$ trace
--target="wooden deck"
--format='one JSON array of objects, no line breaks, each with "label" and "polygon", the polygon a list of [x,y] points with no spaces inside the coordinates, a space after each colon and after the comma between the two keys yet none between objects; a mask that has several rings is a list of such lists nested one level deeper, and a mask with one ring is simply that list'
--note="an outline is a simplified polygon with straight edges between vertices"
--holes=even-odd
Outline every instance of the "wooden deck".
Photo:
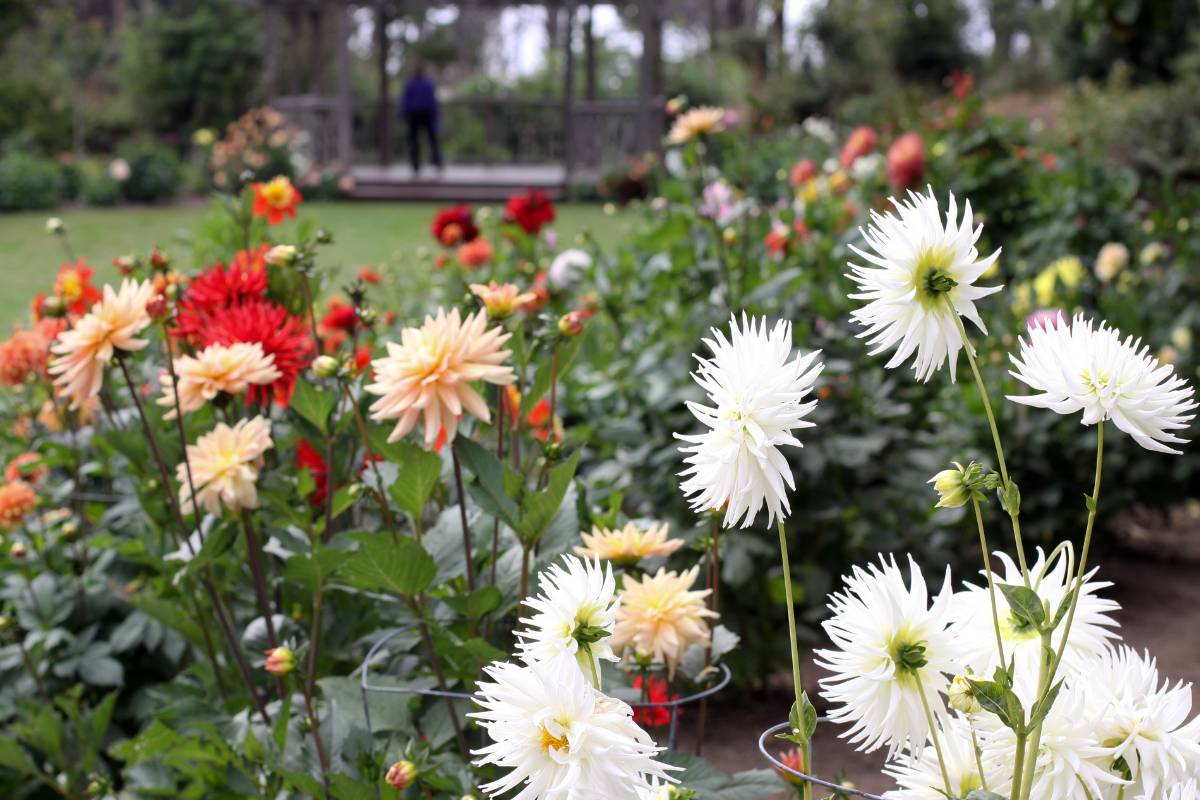
[{"label": "wooden deck", "polygon": [[350,199],[373,200],[445,201],[495,201],[529,189],[543,189],[555,200],[563,199],[567,192],[565,169],[558,165],[450,165],[440,172],[426,165],[416,177],[408,165],[393,164],[387,167],[364,165],[353,167],[351,171],[355,186],[349,194]]}]

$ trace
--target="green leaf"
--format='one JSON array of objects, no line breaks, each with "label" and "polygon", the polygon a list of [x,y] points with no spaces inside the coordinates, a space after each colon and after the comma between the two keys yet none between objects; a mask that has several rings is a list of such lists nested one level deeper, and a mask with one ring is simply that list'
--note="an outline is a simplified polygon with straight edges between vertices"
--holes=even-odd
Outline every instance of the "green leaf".
[{"label": "green leaf", "polygon": [[1059,681],[1042,697],[1035,703],[1031,710],[1029,723],[1029,727],[1033,728],[1042,722],[1051,710],[1062,686],[1063,682]]},{"label": "green leaf", "polygon": [[0,766],[2,766],[27,775],[36,775],[38,770],[26,752],[14,739],[0,738]]},{"label": "green leaf", "polygon": [[[232,547],[237,538],[238,528],[233,524],[218,524],[206,535],[198,552],[187,562],[186,571],[190,574],[195,574],[211,564]],[[184,544],[183,549],[187,553],[187,548]]]},{"label": "green leaf", "polygon": [[402,538],[394,544],[389,537],[382,537],[378,534],[359,534],[354,537],[362,542],[362,548],[346,561],[342,568],[343,577],[351,585],[371,591],[381,591],[410,596],[414,595],[426,589],[436,577],[437,569],[434,559],[421,545],[411,538]]},{"label": "green leaf", "polygon": [[336,491],[332,500],[331,509],[331,517],[336,518],[354,504],[358,496],[359,488],[352,484],[341,488]]},{"label": "green leaf", "polygon": [[472,496],[485,512],[503,521],[511,527],[516,528],[520,512],[507,490],[506,469],[490,451],[478,444],[464,438],[457,438],[453,446],[462,463],[475,478],[475,482],[471,490]]},{"label": "green leaf", "polygon": [[549,470],[547,486],[543,490],[527,495],[524,499],[517,524],[513,526],[524,542],[531,545],[536,544],[552,521],[560,506],[574,476],[582,451],[577,449],[569,459]]},{"label": "green leaf", "polygon": [[124,671],[120,662],[110,656],[92,657],[80,661],[78,668],[79,676],[87,683],[94,686],[122,686],[124,682]]},{"label": "green leaf", "polygon": [[[523,420],[550,389],[551,364],[553,354],[546,357],[539,365],[536,371],[533,384],[525,392],[521,398],[520,416]],[[576,356],[583,340],[582,336],[577,336],[566,341],[558,346],[558,360],[555,372],[558,380],[562,380]]]},{"label": "green leaf", "polygon": [[777,738],[787,740],[801,746],[806,745],[812,738],[818,725],[818,718],[816,710],[809,699],[805,691],[801,696],[800,701],[793,703],[789,715],[790,730],[786,733],[777,734]]},{"label": "green leaf", "polygon": [[1090,514],[1095,514],[1097,510],[1097,502],[1094,496],[1085,494],[1085,505]]},{"label": "green leaf", "polygon": [[1006,796],[980,789],[971,791],[966,797],[965,800],[1009,800]]},{"label": "green leaf", "polygon": [[1014,616],[1020,621],[1039,630],[1046,617],[1046,612],[1041,598],[1031,589],[1022,585],[998,584],[998,587],[1004,595]]},{"label": "green leaf", "polygon": [[390,495],[399,507],[415,519],[420,517],[440,477],[442,466],[442,460],[439,454],[425,450],[407,439],[396,443],[394,454],[399,465],[399,470],[396,478],[388,489]]},{"label": "green leaf", "polygon": [[446,603],[465,617],[473,620],[478,619],[498,607],[502,599],[502,592],[495,586],[486,586],[468,594],[451,596],[443,598]]},{"label": "green leaf", "polygon": [[1068,612],[1074,596],[1075,592],[1073,587],[1063,598],[1056,612],[1051,625],[1046,632],[1051,632],[1057,628]]},{"label": "green leaf", "polygon": [[285,579],[302,584],[309,592],[314,591],[318,585],[323,585],[348,561],[356,555],[350,552],[325,548],[315,555],[311,554],[293,554],[286,563],[284,574]]},{"label": "green leaf", "polygon": [[996,715],[1004,725],[1019,735],[1026,730],[1024,711],[1019,699],[1012,689],[996,681],[979,681],[968,679],[976,698],[984,709]]},{"label": "green leaf", "polygon": [[296,381],[294,393],[288,406],[323,434],[328,433],[328,423],[329,417],[337,403],[337,392],[318,386],[304,379]]},{"label": "green leaf", "polygon": [[154,619],[179,633],[189,642],[197,647],[203,646],[205,641],[202,632],[196,624],[182,609],[182,603],[164,600],[163,598],[139,593],[128,598],[128,602],[136,608]]},{"label": "green leaf", "polygon": [[1015,516],[1019,513],[1021,501],[1021,495],[1018,487],[1015,482],[1010,480],[1007,484],[1001,488],[1000,495],[1001,502],[1006,512],[1011,516]]}]

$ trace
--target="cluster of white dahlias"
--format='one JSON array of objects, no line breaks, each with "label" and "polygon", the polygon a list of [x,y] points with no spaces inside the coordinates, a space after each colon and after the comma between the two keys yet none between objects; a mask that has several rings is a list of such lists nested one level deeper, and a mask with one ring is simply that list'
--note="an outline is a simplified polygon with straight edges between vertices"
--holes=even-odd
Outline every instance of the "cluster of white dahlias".
[{"label": "cluster of white dahlias", "polygon": [[619,602],[611,566],[566,556],[539,575],[540,594],[524,601],[533,614],[521,621],[519,655],[522,663],[497,662],[484,669],[488,680],[480,683],[476,702],[483,709],[473,714],[492,742],[475,752],[477,766],[492,765],[508,770],[502,777],[479,788],[494,798],[517,789],[512,800],[538,800],[556,798],[636,798],[653,795],[660,780],[673,782],[667,771],[675,769],[654,759],[662,749],[634,722],[631,706],[600,691],[599,665],[602,660],[617,660],[608,643],[616,625]]}]

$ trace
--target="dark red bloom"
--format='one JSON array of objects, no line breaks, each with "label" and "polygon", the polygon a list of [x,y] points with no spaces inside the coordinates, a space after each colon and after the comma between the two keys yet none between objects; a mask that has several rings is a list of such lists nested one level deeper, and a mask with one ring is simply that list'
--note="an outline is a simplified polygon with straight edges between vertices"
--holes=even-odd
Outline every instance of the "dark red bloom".
[{"label": "dark red bloom", "polygon": [[[644,726],[657,727],[664,726],[670,722],[670,709],[662,706],[638,707],[634,712],[634,718],[636,722]],[[679,695],[669,695],[667,681],[662,677],[650,674],[647,694],[650,703],[664,703],[678,699]],[[641,689],[643,682],[640,676],[633,679],[633,688]],[[681,708],[676,715],[683,716]]]},{"label": "dark red bloom", "polygon": [[474,240],[479,234],[479,230],[474,222],[471,208],[465,204],[460,204],[455,206],[439,210],[435,216],[431,225],[431,234],[441,244],[447,247],[452,247]]},{"label": "dark red bloom", "polygon": [[174,335],[194,342],[203,339],[207,316],[212,312],[248,301],[262,298],[267,289],[268,277],[265,256],[269,246],[264,244],[252,251],[242,250],[237,253],[228,268],[218,262],[191,281],[183,298],[180,302]]},{"label": "dark red bloom", "polygon": [[356,349],[354,355],[354,359],[356,370],[360,372],[365,369],[370,363],[372,359],[372,349],[369,345],[361,344]]},{"label": "dark red bloom", "polygon": [[309,496],[308,501],[315,507],[322,506],[326,497],[328,489],[328,465],[318,450],[307,439],[301,439],[297,446],[295,464],[296,470],[308,469],[315,483],[315,489]]},{"label": "dark red bloom", "polygon": [[229,345],[239,342],[260,343],[265,354],[273,356],[276,368],[282,376],[270,385],[250,386],[247,391],[247,402],[256,402],[266,405],[272,401],[286,407],[292,394],[297,377],[312,362],[316,348],[303,320],[290,314],[287,310],[266,300],[246,300],[241,304],[215,310],[203,316],[198,345],[204,347],[213,344]]},{"label": "dark red bloom", "polygon": [[545,192],[540,190],[532,190],[523,195],[517,195],[509,198],[506,205],[505,220],[519,226],[527,233],[532,235],[536,234],[546,225],[554,221],[556,214],[554,206]]},{"label": "dark red bloom", "polygon": [[331,298],[327,304],[327,311],[320,321],[320,327],[322,331],[343,331],[347,333],[353,333],[359,326],[359,321],[357,311],[354,305],[343,301],[338,298]]}]

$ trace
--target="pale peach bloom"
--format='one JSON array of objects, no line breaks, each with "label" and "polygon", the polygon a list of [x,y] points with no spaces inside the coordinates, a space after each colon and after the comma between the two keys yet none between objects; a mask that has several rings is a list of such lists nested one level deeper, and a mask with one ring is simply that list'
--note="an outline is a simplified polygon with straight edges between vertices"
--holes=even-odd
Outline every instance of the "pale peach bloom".
[{"label": "pale peach bloom", "polygon": [[722,131],[725,127],[726,111],[722,108],[706,106],[702,106],[690,110],[677,117],[667,137],[668,144],[677,145],[684,144],[703,135]]},{"label": "pale peach bloom", "polygon": [[[36,416],[36,420],[49,430],[56,433],[64,430],[64,420],[59,407],[55,400],[48,399],[43,404]],[[96,413],[100,407],[100,400],[98,396],[93,396],[84,402],[83,406],[73,411],[77,423],[81,426],[89,425],[94,421]]]},{"label": "pale peach bloom", "polygon": [[615,529],[592,528],[591,534],[581,533],[584,546],[577,546],[573,549],[577,554],[589,557],[596,557],[624,565],[632,565],[645,558],[671,555],[685,543],[682,539],[667,539],[669,527],[666,522],[643,529],[630,521],[623,528]]},{"label": "pale peach bloom", "polygon": [[[240,394],[250,385],[268,385],[279,379],[282,375],[274,365],[274,356],[263,352],[261,344],[240,342],[228,346],[217,344],[211,345],[195,356],[182,356],[176,359],[174,365],[177,379],[180,409],[184,414],[199,409],[223,392],[230,395]],[[158,404],[171,410],[164,416],[171,420],[175,415],[175,397],[169,373],[164,370],[159,375],[164,394],[157,400]]]},{"label": "pale peach bloom", "polygon": [[439,309],[436,317],[427,315],[422,326],[403,329],[400,343],[386,342],[387,356],[371,361],[376,380],[365,389],[380,398],[370,406],[371,418],[377,421],[398,420],[388,441],[395,441],[411,432],[419,418],[423,418],[425,446],[430,448],[438,439],[440,430],[445,429],[445,442],[452,442],[456,435],[459,417],[466,411],[485,422],[490,422],[490,411],[484,399],[469,383],[483,381],[497,385],[509,385],[516,379],[513,369],[505,363],[511,351],[499,349],[511,336],[498,327],[488,328],[486,314],[478,312],[461,319],[457,309]]},{"label": "pale peach bloom", "polygon": [[104,367],[118,351],[131,352],[140,350],[147,346],[149,340],[137,338],[138,334],[151,323],[146,307],[155,294],[152,281],[139,282],[126,279],[117,291],[105,285],[101,300],[71,328],[61,333],[50,349],[56,356],[48,368],[54,379],[54,384],[69,398],[72,409],[79,409],[88,399],[97,396],[102,384]]},{"label": "pale peach bloom", "polygon": [[13,480],[0,487],[0,530],[10,530],[18,526],[37,504],[37,495],[30,484],[22,480]]},{"label": "pale peach bloom", "polygon": [[496,319],[502,319],[509,316],[520,307],[536,299],[537,295],[532,292],[521,293],[518,287],[513,283],[497,284],[494,280],[485,285],[478,283],[470,284],[469,288],[483,303],[489,317]]},{"label": "pale peach bloom", "polygon": [[177,466],[177,480],[181,483],[180,498],[185,512],[193,512],[197,503],[210,513],[219,514],[222,504],[231,511],[258,507],[256,482],[264,453],[273,446],[269,422],[265,417],[257,416],[250,419],[243,419],[232,427],[221,422],[211,432],[200,437],[195,444],[187,446],[187,456],[196,490],[194,501],[189,492],[186,462]]},{"label": "pale peach bloom", "polygon": [[637,657],[650,659],[654,663],[666,663],[670,677],[691,644],[706,646],[710,643],[710,630],[706,619],[718,616],[706,607],[705,600],[711,590],[692,591],[700,568],[694,566],[690,571],[682,573],[661,569],[653,576],[646,575],[639,581],[625,575],[617,619],[610,644],[616,654],[631,648]]}]

